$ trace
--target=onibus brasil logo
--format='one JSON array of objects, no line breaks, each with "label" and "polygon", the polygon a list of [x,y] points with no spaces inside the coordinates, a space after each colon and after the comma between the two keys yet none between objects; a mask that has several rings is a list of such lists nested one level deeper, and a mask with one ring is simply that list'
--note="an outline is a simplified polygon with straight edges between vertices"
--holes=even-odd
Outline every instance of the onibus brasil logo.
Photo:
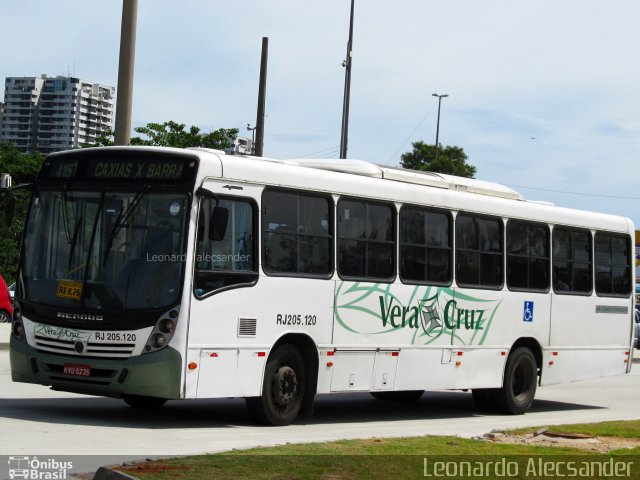
[{"label": "onibus brasil logo", "polygon": [[69,461],[59,461],[53,458],[39,459],[35,455],[34,457],[24,456],[9,456],[8,460],[9,476],[11,480],[17,479],[38,480],[64,480],[68,478],[68,473],[73,467],[73,462]]},{"label": "onibus brasil logo", "polygon": [[500,301],[483,299],[456,292],[447,287],[391,285],[387,284],[372,284],[343,282],[337,287],[334,306],[334,315],[338,324],[348,331],[363,334],[383,334],[410,335],[410,343],[426,345],[440,340],[448,342],[454,340],[459,344],[483,344],[492,326]]}]

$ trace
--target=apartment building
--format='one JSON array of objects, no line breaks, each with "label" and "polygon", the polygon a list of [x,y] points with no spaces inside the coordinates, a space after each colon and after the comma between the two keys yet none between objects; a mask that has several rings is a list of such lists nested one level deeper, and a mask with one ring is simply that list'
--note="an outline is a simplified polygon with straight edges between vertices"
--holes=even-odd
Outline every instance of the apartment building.
[{"label": "apartment building", "polygon": [[78,78],[61,76],[54,77],[43,75],[39,77],[7,77],[5,81],[4,100],[4,111],[0,119],[0,142],[10,142],[22,153],[49,153],[93,144],[103,131],[113,126],[115,88],[82,80]]}]

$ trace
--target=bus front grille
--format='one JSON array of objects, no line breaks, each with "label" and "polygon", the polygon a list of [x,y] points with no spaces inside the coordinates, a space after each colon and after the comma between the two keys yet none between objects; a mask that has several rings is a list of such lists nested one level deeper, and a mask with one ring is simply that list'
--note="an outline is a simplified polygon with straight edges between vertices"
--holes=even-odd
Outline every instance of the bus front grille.
[{"label": "bus front grille", "polygon": [[135,348],[135,344],[131,343],[124,343],[110,344],[89,342],[85,344],[82,353],[76,352],[74,341],[49,338],[35,335],[35,346],[39,351],[62,354],[81,357],[117,359],[125,359],[131,356]]}]

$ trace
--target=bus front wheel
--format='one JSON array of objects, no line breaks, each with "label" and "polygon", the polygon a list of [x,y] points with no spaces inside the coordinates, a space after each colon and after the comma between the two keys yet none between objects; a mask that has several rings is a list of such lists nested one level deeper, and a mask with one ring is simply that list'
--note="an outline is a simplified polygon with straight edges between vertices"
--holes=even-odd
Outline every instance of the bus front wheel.
[{"label": "bus front wheel", "polygon": [[525,347],[519,347],[510,354],[506,364],[503,387],[498,389],[492,389],[491,392],[492,401],[500,412],[512,414],[522,414],[528,411],[533,402],[535,396],[537,385],[537,366],[535,358],[531,350]]},{"label": "bus front wheel", "polygon": [[259,423],[278,426],[287,425],[293,422],[301,410],[305,388],[305,367],[303,358],[299,350],[291,345],[282,345],[271,354],[266,364],[263,382],[262,396],[246,398],[247,405],[250,415]]}]

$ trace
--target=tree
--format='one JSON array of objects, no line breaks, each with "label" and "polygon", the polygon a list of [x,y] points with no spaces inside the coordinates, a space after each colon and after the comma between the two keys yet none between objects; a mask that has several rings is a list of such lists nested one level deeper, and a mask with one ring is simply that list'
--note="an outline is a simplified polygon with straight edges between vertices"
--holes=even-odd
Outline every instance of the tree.
[{"label": "tree", "polygon": [[[196,126],[192,126],[187,130],[185,124],[180,124],[173,121],[168,121],[163,123],[149,123],[143,127],[138,127],[134,128],[135,132],[144,136],[141,137],[132,137],[129,145],[155,146],[161,146],[181,148],[194,147],[202,147],[223,150],[232,146],[239,132],[236,128],[227,129],[223,128],[207,133],[201,133],[200,128]],[[98,139],[94,146],[108,146],[113,145],[113,132],[107,129]]]},{"label": "tree", "polygon": [[[12,224],[7,227],[4,206],[4,198],[0,198],[0,273],[8,283],[12,283],[16,276],[20,245],[30,197],[30,193],[24,190],[11,193],[16,201]],[[0,172],[11,174],[14,186],[35,182],[43,161],[43,156],[38,154],[23,154],[10,144],[4,142],[0,147]]]},{"label": "tree", "polygon": [[405,153],[401,155],[401,167],[408,169],[426,171],[448,174],[464,177],[474,178],[477,170],[476,167],[466,163],[468,157],[461,147],[453,146],[440,147],[438,153],[438,157],[436,162],[436,146],[424,143],[423,141],[412,142],[413,151]]}]

